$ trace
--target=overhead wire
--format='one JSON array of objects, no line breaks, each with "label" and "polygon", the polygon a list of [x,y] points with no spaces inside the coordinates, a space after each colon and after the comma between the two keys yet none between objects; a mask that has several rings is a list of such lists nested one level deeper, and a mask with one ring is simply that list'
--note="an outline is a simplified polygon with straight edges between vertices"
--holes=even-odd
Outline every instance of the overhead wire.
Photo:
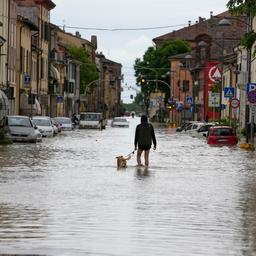
[{"label": "overhead wire", "polygon": [[161,26],[147,27],[129,28],[107,28],[89,27],[72,26],[64,25],[66,24],[57,26],[71,29],[86,30],[90,30],[107,31],[113,32],[116,31],[136,31],[149,30],[164,29],[168,28],[179,27],[189,25],[187,24],[183,24],[171,25]]}]

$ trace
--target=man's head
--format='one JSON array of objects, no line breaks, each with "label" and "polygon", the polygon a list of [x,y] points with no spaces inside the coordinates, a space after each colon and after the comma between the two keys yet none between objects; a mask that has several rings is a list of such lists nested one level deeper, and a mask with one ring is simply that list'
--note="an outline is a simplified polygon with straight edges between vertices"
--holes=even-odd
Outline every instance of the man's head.
[{"label": "man's head", "polygon": [[148,121],[148,119],[146,115],[142,115],[141,118],[141,123],[147,123]]}]

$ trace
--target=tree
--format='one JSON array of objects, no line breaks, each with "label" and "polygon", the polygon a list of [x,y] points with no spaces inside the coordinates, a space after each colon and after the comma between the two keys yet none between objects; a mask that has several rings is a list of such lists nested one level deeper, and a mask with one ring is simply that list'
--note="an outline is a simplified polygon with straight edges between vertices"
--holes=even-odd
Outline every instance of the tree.
[{"label": "tree", "polygon": [[254,0],[229,0],[227,4],[227,6],[230,12],[234,15],[245,15],[252,16],[252,17],[256,15],[256,1]]},{"label": "tree", "polygon": [[73,46],[69,46],[68,49],[69,53],[71,54],[72,58],[81,62],[80,73],[80,93],[84,94],[86,89],[87,90],[86,86],[91,82],[98,79],[98,73],[96,65],[91,59],[89,56],[89,54],[82,48],[75,47]]},{"label": "tree", "polygon": [[[256,1],[254,0],[229,0],[227,4],[227,6],[232,15],[247,15],[250,19],[250,21],[248,22],[252,23],[252,19],[256,16]],[[241,39],[241,45],[243,45],[247,50],[252,51],[252,47],[256,41],[256,34],[250,27],[250,31],[245,34]],[[256,47],[253,54],[255,55],[256,53]]]},{"label": "tree", "polygon": [[169,40],[164,42],[157,48],[153,47],[149,47],[144,54],[143,59],[137,58],[134,65],[135,73],[135,77],[137,78],[137,82],[139,81],[141,76],[144,76],[148,82],[147,81],[147,85],[141,86],[141,90],[142,94],[146,96],[157,89],[165,93],[167,100],[169,97],[170,90],[166,84],[160,82],[150,81],[151,80],[161,80],[169,84],[169,77],[166,76],[166,74],[170,69],[169,61],[169,57],[178,54],[184,53],[190,51],[188,43],[182,40]]}]

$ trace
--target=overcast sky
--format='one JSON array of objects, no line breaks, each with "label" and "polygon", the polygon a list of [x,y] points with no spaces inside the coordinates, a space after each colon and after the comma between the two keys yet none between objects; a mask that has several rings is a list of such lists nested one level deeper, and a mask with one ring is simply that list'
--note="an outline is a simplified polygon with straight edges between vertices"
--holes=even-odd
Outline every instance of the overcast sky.
[{"label": "overcast sky", "polygon": [[[98,41],[98,52],[102,52],[106,58],[122,64],[122,71],[124,75],[124,81],[123,83],[125,91],[122,95],[123,102],[129,102],[130,94],[136,95],[136,91],[126,89],[130,87],[136,88],[133,65],[136,58],[141,58],[148,47],[153,45],[152,39],[183,27],[187,26],[189,19],[193,23],[197,20],[199,16],[209,19],[211,10],[214,16],[226,10],[226,4],[228,0],[149,0],[95,0],[91,1],[81,0],[52,0],[56,5],[55,9],[51,11],[51,22],[60,26],[66,26],[66,31],[74,33],[78,30],[85,39],[90,40],[91,35],[97,35]],[[169,28],[148,30],[118,31],[104,31],[92,29],[69,29],[68,26],[88,28],[109,29],[124,29],[151,28],[156,27],[169,26]]]}]

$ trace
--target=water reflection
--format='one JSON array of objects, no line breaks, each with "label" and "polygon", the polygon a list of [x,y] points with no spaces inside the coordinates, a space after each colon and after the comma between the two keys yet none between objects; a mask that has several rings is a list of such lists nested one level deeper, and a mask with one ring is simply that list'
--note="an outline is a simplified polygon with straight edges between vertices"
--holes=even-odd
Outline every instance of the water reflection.
[{"label": "water reflection", "polygon": [[149,167],[145,167],[141,166],[143,167],[136,167],[136,176],[140,178],[142,178],[149,177],[150,175]]},{"label": "water reflection", "polygon": [[33,238],[42,239],[48,235],[45,232],[45,224],[43,220],[46,218],[46,213],[40,210],[26,206],[19,205],[17,206],[13,206],[9,204],[1,204],[0,207],[0,246],[3,241],[11,241],[16,242],[22,239],[31,239]]}]

